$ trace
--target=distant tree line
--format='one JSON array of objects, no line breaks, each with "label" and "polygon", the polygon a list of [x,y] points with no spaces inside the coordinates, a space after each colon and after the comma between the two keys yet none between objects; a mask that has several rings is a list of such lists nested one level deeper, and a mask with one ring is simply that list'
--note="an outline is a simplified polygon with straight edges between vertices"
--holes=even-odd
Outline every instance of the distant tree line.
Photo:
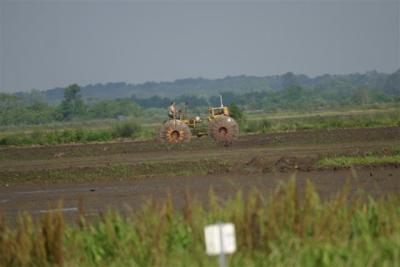
[{"label": "distant tree line", "polygon": [[[293,84],[280,91],[266,92],[256,92],[239,95],[228,92],[222,94],[226,104],[235,103],[248,110],[261,110],[270,112],[275,111],[302,111],[325,110],[335,108],[358,106],[395,102],[400,102],[400,96],[389,95],[379,90],[373,89],[366,87],[362,87],[344,90],[329,90],[325,91],[314,88],[308,88]],[[219,100],[215,97],[210,99],[210,102],[215,105]]]},{"label": "distant tree line", "polygon": [[[355,88],[342,89],[322,90],[315,88],[310,88],[304,87],[294,84],[292,84],[282,90],[276,91],[252,92],[241,94],[234,93],[229,91],[221,93],[224,105],[230,105],[234,103],[247,110],[282,111],[320,110],[321,109],[338,108],[348,106],[354,106],[395,102],[400,100],[400,95],[391,95],[379,90],[370,88],[366,86]],[[164,108],[172,102],[187,104],[190,108],[194,108],[220,105],[220,99],[219,94],[208,98],[195,96],[181,96],[177,98],[172,98],[155,96],[141,99],[134,96],[131,99],[136,103],[143,108]]]},{"label": "distant tree line", "polygon": [[142,110],[137,104],[128,98],[124,99],[93,101],[84,101],[80,93],[81,89],[78,85],[74,84],[64,89],[64,99],[59,105],[50,105],[43,100],[43,95],[36,90],[22,96],[0,93],[0,125],[36,124],[42,124],[57,121],[86,120],[93,119],[100,119],[115,118],[127,116],[137,116],[141,114]]},{"label": "distant tree line", "polygon": [[[340,75],[323,75],[312,79],[304,75],[295,75],[291,73],[279,76],[271,76],[264,78],[241,76],[224,78],[213,82],[205,79],[187,79],[164,84],[166,87],[162,94],[168,94],[168,90],[185,86],[192,88],[199,86],[193,94],[183,92],[179,95],[173,94],[169,96],[157,95],[156,92],[161,92],[158,87],[161,83],[147,83],[143,85],[151,92],[153,90],[154,95],[146,97],[134,94],[126,95],[129,86],[124,83],[117,83],[119,90],[110,90],[106,95],[116,92],[127,96],[115,99],[98,98],[99,94],[104,91],[96,92],[97,85],[86,89],[86,97],[83,96],[82,88],[75,84],[62,89],[62,101],[48,102],[48,92],[43,92],[36,90],[26,93],[8,94],[0,92],[0,125],[27,124],[40,124],[58,121],[82,120],[116,118],[127,116],[140,116],[145,108],[166,109],[172,101],[181,104],[185,104],[191,109],[199,110],[208,106],[220,106],[219,94],[221,94],[225,105],[237,105],[240,109],[249,110],[261,110],[269,112],[280,111],[308,111],[386,103],[400,103],[400,70],[390,75],[373,72],[362,74]],[[211,90],[215,84],[221,84],[225,91],[217,90]],[[238,88],[247,88],[239,92]],[[202,90],[205,85],[208,90]],[[233,86],[230,91],[228,85]]]},{"label": "distant tree line", "polygon": [[[146,99],[154,96],[165,97],[175,99],[183,95],[201,96],[207,99],[223,92],[231,92],[238,95],[255,92],[267,92],[280,91],[292,85],[296,85],[306,88],[312,88],[326,91],[333,90],[352,90],[357,88],[366,86],[370,88],[382,91],[386,94],[393,95],[400,95],[400,69],[395,72],[390,74],[382,73],[375,71],[371,71],[364,73],[345,74],[341,75],[326,74],[314,77],[288,72],[280,75],[262,76],[248,76],[244,75],[236,76],[230,76],[218,79],[193,78],[176,80],[172,82],[148,82],[140,84],[131,84],[123,82],[98,83],[81,86],[80,94],[84,100],[94,99],[101,100],[109,100],[125,98],[129,98],[133,95],[140,99]],[[64,88],[56,88],[40,92],[46,102],[52,105],[56,105],[60,103],[64,100]],[[20,92],[17,96],[22,96],[26,93]]]},{"label": "distant tree line", "polygon": [[[173,101],[177,103],[187,103],[190,108],[220,105],[219,93],[223,96],[224,103],[228,105],[235,103],[248,110],[255,109],[268,111],[291,110],[312,110],[332,108],[339,108],[345,106],[365,105],[392,102],[398,102],[400,97],[400,69],[389,75],[372,71],[364,74],[332,75],[327,74],[313,78],[303,75],[296,75],[290,72],[279,76],[269,76],[264,78],[243,76],[231,77],[213,81],[195,80],[191,84],[188,79],[181,82],[189,87],[196,87],[201,81],[205,87],[209,86],[210,91],[199,87],[195,94],[184,94],[177,97],[154,96],[143,98],[134,95],[130,98],[143,108],[163,108]],[[221,88],[215,89],[208,98],[213,84],[221,84]],[[181,83],[175,82],[179,88]],[[148,84],[148,88],[152,88],[152,84]],[[229,84],[232,88],[226,88]],[[166,87],[165,92],[169,92]]]}]

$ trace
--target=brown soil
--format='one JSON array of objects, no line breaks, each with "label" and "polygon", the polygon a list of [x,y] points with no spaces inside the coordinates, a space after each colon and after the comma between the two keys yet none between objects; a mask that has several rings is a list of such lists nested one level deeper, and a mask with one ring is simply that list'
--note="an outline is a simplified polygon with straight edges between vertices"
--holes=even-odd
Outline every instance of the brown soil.
[{"label": "brown soil", "polygon": [[362,129],[346,129],[326,131],[310,131],[244,136],[232,145],[227,147],[218,145],[206,138],[202,138],[185,145],[175,146],[162,145],[155,142],[133,142],[60,146],[48,147],[6,148],[0,149],[0,207],[8,218],[14,218],[19,211],[26,210],[39,215],[55,205],[60,198],[64,198],[65,213],[73,218],[77,213],[78,202],[82,199],[88,215],[104,211],[108,206],[122,210],[126,205],[135,208],[143,204],[143,198],[152,197],[163,201],[169,191],[178,205],[182,203],[186,191],[192,192],[201,199],[206,199],[207,193],[212,186],[219,196],[227,197],[232,196],[238,189],[245,190],[254,187],[261,191],[268,192],[275,189],[278,184],[287,180],[295,173],[301,191],[307,179],[311,179],[323,197],[329,197],[338,192],[348,179],[351,193],[361,189],[377,197],[400,192],[400,168],[396,165],[375,167],[363,166],[343,170],[331,169],[320,170],[315,168],[315,162],[322,157],[340,155],[361,155],[369,153],[388,154],[395,147],[400,148],[400,127],[388,128]]},{"label": "brown soil", "polygon": [[272,173],[272,172],[256,175],[212,175],[185,177],[155,178],[140,178],[129,181],[81,183],[71,183],[33,186],[21,185],[0,189],[0,210],[6,218],[14,220],[20,211],[25,210],[36,216],[40,216],[58,206],[60,200],[62,198],[65,216],[71,221],[77,218],[79,208],[83,207],[84,212],[88,217],[95,216],[111,208],[124,212],[130,209],[136,210],[149,198],[159,201],[165,201],[169,194],[173,199],[178,208],[183,205],[187,194],[197,198],[202,201],[207,201],[210,188],[220,197],[225,198],[233,197],[240,190],[246,193],[250,190],[257,190],[263,193],[267,194],[276,189],[279,184],[286,182],[293,177],[296,177],[299,193],[303,193],[307,180],[311,180],[323,198],[330,198],[342,190],[347,182],[349,187],[351,196],[360,191],[364,191],[375,197],[383,197],[400,193],[400,168],[378,168],[368,169],[362,168],[349,170],[300,172]]},{"label": "brown soil", "polygon": [[242,136],[232,144],[226,147],[217,144],[208,138],[204,137],[194,139],[189,144],[173,145],[161,144],[155,141],[131,142],[119,142],[88,144],[79,144],[52,146],[16,147],[4,148],[0,148],[0,160],[26,160],[49,159],[59,159],[94,156],[102,156],[149,153],[164,154],[174,152],[204,152],[218,150],[232,150],[262,147],[283,147],[305,145],[332,145],[348,143],[355,144],[364,144],[380,142],[387,143],[392,141],[399,142],[400,136],[400,127],[388,127],[384,128],[346,129],[307,131],[250,135]]}]

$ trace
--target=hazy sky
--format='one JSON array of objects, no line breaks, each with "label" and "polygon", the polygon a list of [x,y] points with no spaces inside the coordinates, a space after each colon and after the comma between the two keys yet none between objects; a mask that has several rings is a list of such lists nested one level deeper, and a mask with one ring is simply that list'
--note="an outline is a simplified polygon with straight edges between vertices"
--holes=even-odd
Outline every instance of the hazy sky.
[{"label": "hazy sky", "polygon": [[374,69],[384,72],[392,72],[400,67],[400,0],[363,1],[359,0],[335,1],[331,0],[309,1],[266,1],[261,2],[239,1],[202,2],[193,0],[189,3],[166,1],[157,2],[119,1],[16,1],[0,0],[0,92],[8,92],[36,89],[47,89],[74,83],[83,84],[123,81],[131,83],[172,80],[190,77],[218,78],[230,75],[265,75],[280,74],[290,71],[314,76],[325,73],[342,73],[363,72]]}]

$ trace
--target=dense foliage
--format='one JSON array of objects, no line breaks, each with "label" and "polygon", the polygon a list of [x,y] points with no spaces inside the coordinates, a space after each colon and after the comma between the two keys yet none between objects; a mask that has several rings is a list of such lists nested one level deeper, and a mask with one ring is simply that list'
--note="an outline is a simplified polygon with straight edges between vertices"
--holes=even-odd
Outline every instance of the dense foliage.
[{"label": "dense foliage", "polygon": [[0,93],[0,125],[23,124],[21,123],[35,124],[39,124],[48,122],[56,119],[56,109],[42,101],[40,93],[34,91],[25,98],[3,93]]},{"label": "dense foliage", "polygon": [[[282,111],[319,110],[352,106],[361,106],[391,102],[400,102],[400,70],[390,75],[386,75],[372,72],[364,74],[340,75],[323,75],[313,79],[303,75],[296,75],[289,73],[284,75],[265,78],[264,83],[260,82],[262,78],[241,76],[224,78],[231,87],[221,86],[212,90],[207,87],[219,84],[221,80],[209,81],[202,86],[194,86],[198,91],[189,92],[182,88],[181,95],[174,98],[174,92],[167,96],[161,96],[168,92],[166,87],[165,93],[160,91],[158,96],[153,96],[149,98],[139,98],[133,94],[132,99],[141,106],[145,108],[153,107],[158,108],[163,108],[173,101],[177,103],[186,103],[191,107],[220,106],[219,93],[223,96],[224,103],[228,105],[235,103],[248,110]],[[180,83],[176,82],[178,88]]]},{"label": "dense foliage", "polygon": [[[234,104],[245,110],[261,110],[269,112],[286,111],[319,111],[344,107],[369,106],[384,103],[400,103],[400,70],[390,75],[373,72],[362,74],[340,75],[326,75],[310,78],[304,75],[296,75],[289,73],[279,76],[257,77],[240,76],[214,80],[198,79],[179,80],[172,83],[148,83],[132,86],[122,83],[117,83],[80,87],[75,84],[63,89],[57,89],[57,94],[52,90],[42,92],[35,90],[28,93],[8,94],[0,93],[0,125],[25,124],[40,124],[55,121],[61,121],[132,117],[141,115],[141,109],[166,109],[173,101],[192,110],[204,110],[208,106],[220,106],[219,93],[223,96],[224,104],[230,105]],[[146,94],[142,94],[140,90],[145,90]]]},{"label": "dense foliage", "polygon": [[144,129],[137,123],[133,121],[126,121],[115,124],[111,129],[99,129],[87,130],[82,127],[75,129],[65,129],[48,131],[44,130],[37,130],[27,133],[14,133],[0,137],[0,146],[32,145],[55,145],[73,143],[101,142],[125,138],[135,139],[140,138],[149,138],[153,137],[153,131],[149,132]]},{"label": "dense foliage", "polygon": [[[243,94],[253,92],[274,91],[278,91],[295,84],[307,88],[316,88],[325,91],[335,90],[340,90],[344,91],[367,86],[370,88],[380,90],[390,95],[399,95],[400,91],[399,85],[400,73],[400,69],[392,74],[379,73],[375,71],[372,71],[361,74],[336,75],[326,74],[312,78],[305,75],[297,75],[290,72],[280,75],[258,77],[254,76],[230,76],[220,79],[207,79],[201,78],[183,79],[172,82],[148,82],[141,84],[129,84],[122,82],[102,84],[91,84],[82,87],[82,97],[87,100],[92,98],[100,100],[122,98],[128,98],[134,95],[139,98],[148,98],[156,95],[162,97],[177,98],[183,95],[194,95],[206,98],[230,91],[236,94]],[[57,104],[63,101],[64,92],[64,88],[55,88],[43,92],[44,97],[48,103]]]},{"label": "dense foliage", "polygon": [[[328,200],[321,200],[310,182],[301,191],[292,180],[288,185],[281,187],[273,194],[265,195],[255,191],[245,197],[239,192],[236,197],[224,202],[211,191],[208,200],[209,205],[205,206],[187,194],[186,201],[182,208],[175,208],[171,199],[159,203],[150,201],[135,213],[126,211],[124,216],[113,211],[87,222],[83,216],[77,218],[78,224],[74,226],[66,224],[61,212],[46,213],[39,222],[33,222],[29,215],[21,215],[16,225],[9,226],[4,221],[0,221],[0,266],[217,266],[218,258],[205,255],[204,238],[204,226],[220,221],[233,222],[236,228],[237,252],[227,258],[230,266],[400,266],[400,199],[398,195],[376,200],[362,194],[349,196],[347,189]],[[297,192],[303,192],[301,196]]]},{"label": "dense foliage", "polygon": [[121,99],[97,101],[85,101],[81,95],[81,90],[78,85],[74,84],[64,89],[64,99],[59,105],[53,106],[45,102],[44,97],[39,91],[33,91],[22,96],[0,93],[0,125],[36,124],[42,124],[57,121],[86,120],[90,119],[123,118],[130,116],[138,116],[141,112],[141,108],[134,102],[129,99]]}]

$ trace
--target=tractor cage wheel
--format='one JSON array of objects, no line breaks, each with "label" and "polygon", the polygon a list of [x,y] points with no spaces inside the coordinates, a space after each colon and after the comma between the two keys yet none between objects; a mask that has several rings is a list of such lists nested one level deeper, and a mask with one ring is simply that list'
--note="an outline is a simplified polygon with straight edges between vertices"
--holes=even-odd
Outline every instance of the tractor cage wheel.
[{"label": "tractor cage wheel", "polygon": [[163,124],[160,130],[159,135],[159,141],[172,144],[176,144],[185,142],[189,142],[191,138],[191,132],[188,126],[183,122],[179,120],[173,119],[171,119]]},{"label": "tractor cage wheel", "polygon": [[217,117],[213,120],[209,122],[209,130],[208,132],[211,138],[220,143],[229,144],[231,143],[238,138],[239,134],[239,127],[236,121],[232,118],[228,116],[222,115]]}]

